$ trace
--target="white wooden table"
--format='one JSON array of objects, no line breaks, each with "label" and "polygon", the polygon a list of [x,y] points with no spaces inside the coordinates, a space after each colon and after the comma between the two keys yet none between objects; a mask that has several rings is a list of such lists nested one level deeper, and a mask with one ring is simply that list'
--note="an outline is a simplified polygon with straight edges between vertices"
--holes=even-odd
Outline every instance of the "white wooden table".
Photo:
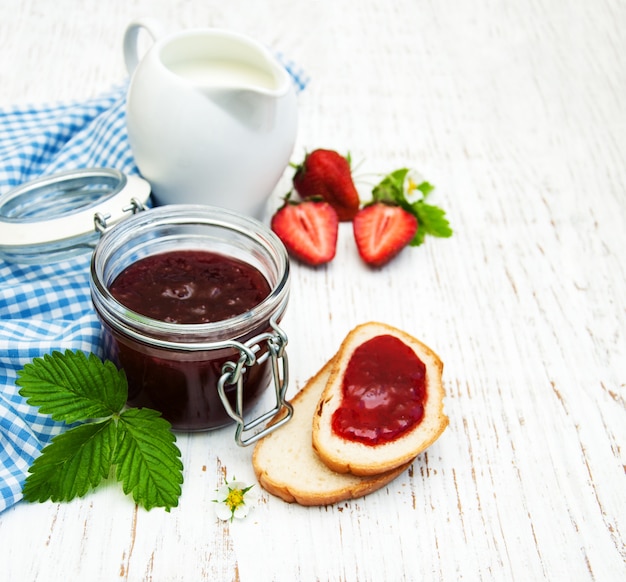
[{"label": "white wooden table", "polygon": [[[12,582],[58,580],[250,581],[565,580],[611,582],[626,579],[626,61],[626,4],[615,0],[537,1],[315,0],[137,1],[4,0],[0,6],[0,103],[6,105],[28,101],[81,99],[98,94],[126,77],[120,45],[125,26],[132,18],[153,14],[172,27],[216,26],[241,30],[286,53],[306,69],[313,81],[300,98],[300,130],[294,159],[317,146],[349,151],[358,165],[359,187],[366,198],[372,172],[384,173],[406,165],[416,168],[437,187],[432,201],[446,208],[456,235],[409,250],[379,272],[361,266],[348,225],[342,226],[336,261],[318,271],[295,264],[287,319],[293,394],[334,352],[349,328],[371,319],[399,326],[429,344],[442,356],[450,426],[439,441],[417,459],[410,470],[381,491],[361,499],[324,508],[303,508],[262,493],[259,505],[244,522],[217,522],[211,501],[225,474],[254,482],[249,450],[236,447],[231,430],[180,436],[185,482],[179,507],[170,512],[138,510],[114,483],[70,504],[19,504],[0,514],[0,579]],[[267,211],[274,209],[288,182],[288,174]]]}]

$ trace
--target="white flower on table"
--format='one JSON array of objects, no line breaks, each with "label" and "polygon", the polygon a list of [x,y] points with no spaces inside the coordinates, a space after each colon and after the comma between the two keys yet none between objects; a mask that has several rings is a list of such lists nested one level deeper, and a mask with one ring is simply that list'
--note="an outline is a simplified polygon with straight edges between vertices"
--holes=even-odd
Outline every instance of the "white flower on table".
[{"label": "white flower on table", "polygon": [[216,503],[215,508],[217,517],[222,520],[242,519],[246,517],[256,502],[257,498],[256,491],[252,491],[253,485],[248,486],[245,482],[238,481],[234,477],[231,482],[227,482],[217,490],[217,499],[212,500]]}]

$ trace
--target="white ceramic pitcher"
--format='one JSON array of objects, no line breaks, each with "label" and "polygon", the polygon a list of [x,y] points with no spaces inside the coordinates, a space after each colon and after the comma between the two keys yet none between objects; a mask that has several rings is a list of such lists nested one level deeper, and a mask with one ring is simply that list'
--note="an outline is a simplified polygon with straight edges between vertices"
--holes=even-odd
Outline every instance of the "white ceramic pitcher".
[{"label": "white ceramic pitcher", "polygon": [[[217,29],[196,29],[164,34],[159,23],[148,18],[129,24],[124,37],[124,55],[131,78],[127,103],[127,126],[130,145],[139,171],[150,182],[156,204],[197,203],[225,207],[243,214],[258,217],[262,214],[266,199],[273,190],[289,162],[297,133],[297,107],[294,85],[288,73],[265,47],[241,34]],[[143,28],[155,41],[141,60],[138,53],[138,35]]]}]

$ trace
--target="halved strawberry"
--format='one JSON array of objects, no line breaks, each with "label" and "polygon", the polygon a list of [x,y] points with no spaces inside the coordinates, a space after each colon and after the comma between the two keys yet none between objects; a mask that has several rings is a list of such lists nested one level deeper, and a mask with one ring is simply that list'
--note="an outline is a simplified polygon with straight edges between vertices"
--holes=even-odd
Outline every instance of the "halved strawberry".
[{"label": "halved strawberry", "polygon": [[307,154],[301,165],[296,166],[296,171],[293,177],[293,185],[295,189],[302,198],[320,197],[333,206],[337,213],[340,221],[350,221],[356,214],[360,206],[360,199],[352,178],[349,160],[335,151],[322,149],[317,149]]},{"label": "halved strawberry", "polygon": [[388,262],[406,246],[410,243],[418,229],[418,223],[417,218],[399,206],[376,202],[360,210],[353,220],[353,230],[358,251],[361,257],[367,264],[377,267],[381,266]]},{"label": "halved strawberry", "polygon": [[296,204],[288,200],[274,215],[271,221],[271,227],[285,245],[289,253],[298,259],[310,265],[320,265],[331,261],[335,256],[338,231],[338,215],[331,205],[324,201],[304,201]]}]

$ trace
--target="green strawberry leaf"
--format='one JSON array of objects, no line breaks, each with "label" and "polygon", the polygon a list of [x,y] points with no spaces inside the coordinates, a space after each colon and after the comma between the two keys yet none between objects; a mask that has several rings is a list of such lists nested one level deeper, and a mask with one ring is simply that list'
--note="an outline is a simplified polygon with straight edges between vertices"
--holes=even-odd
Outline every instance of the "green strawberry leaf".
[{"label": "green strawberry leaf", "polygon": [[426,199],[431,192],[435,189],[435,186],[426,181],[424,181],[419,184],[416,185],[416,189],[422,192],[423,196],[423,200],[427,200]]},{"label": "green strawberry leaf", "polygon": [[112,418],[103,422],[79,425],[53,438],[52,442],[44,448],[42,454],[36,458],[30,469],[23,488],[23,497],[28,501],[68,501],[76,497],[84,496],[90,488],[97,486],[109,474],[116,441],[116,424]]},{"label": "green strawberry leaf", "polygon": [[64,354],[56,351],[41,358],[36,358],[19,372],[16,384],[21,387],[19,394],[25,397],[30,405],[38,406],[42,413],[51,415],[53,420],[71,423],[84,420],[107,417],[120,411],[127,400],[127,386],[124,372],[117,369],[112,362],[103,363],[98,357],[91,353],[88,358],[82,351],[74,352],[67,350]]},{"label": "green strawberry leaf", "polygon": [[453,232],[445,215],[445,211],[436,206],[430,205],[422,201],[417,201],[412,206],[413,212],[418,219],[419,227],[416,235],[410,245],[415,246],[422,244],[426,235],[430,235],[441,238],[447,238],[452,236]]},{"label": "green strawberry leaf", "polygon": [[119,417],[118,432],[118,441],[114,461],[117,466],[116,474],[118,481],[122,482],[123,489],[126,494],[131,493],[136,502],[149,510],[153,507],[164,507],[167,511],[177,506],[183,480],[180,452],[174,443],[175,439],[169,423],[161,417],[159,412],[145,408],[125,410]]},{"label": "green strawberry leaf", "polygon": [[424,243],[425,238],[427,233],[426,234],[425,230],[420,227],[419,226],[413,238],[409,243],[409,246],[419,246]]},{"label": "green strawberry leaf", "polygon": [[393,204],[397,204],[403,206],[406,202],[404,191],[404,182],[409,169],[405,168],[401,168],[385,176],[381,182],[373,188],[372,193],[374,202],[383,202]]},{"label": "green strawberry leaf", "polygon": [[72,423],[97,418],[102,421],[78,424],[52,439],[32,465],[23,488],[24,498],[29,501],[66,501],[83,496],[110,474],[113,465],[117,464],[116,476],[122,482],[125,493],[132,492],[136,502],[148,510],[154,507],[165,507],[167,511],[176,505],[181,492],[182,464],[171,426],[158,412],[148,409],[124,409],[128,390],[125,373],[109,361],[102,362],[96,355],[69,351],[58,352],[35,359],[18,373],[17,384],[22,387],[20,393],[30,405],[38,406],[42,413],[50,414],[53,419]]}]

